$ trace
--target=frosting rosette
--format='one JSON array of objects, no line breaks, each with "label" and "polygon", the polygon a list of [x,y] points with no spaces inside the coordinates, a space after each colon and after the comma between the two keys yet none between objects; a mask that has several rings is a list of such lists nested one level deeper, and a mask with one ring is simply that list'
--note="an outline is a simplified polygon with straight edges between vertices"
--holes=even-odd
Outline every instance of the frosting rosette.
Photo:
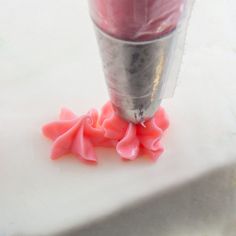
[{"label": "frosting rosette", "polygon": [[111,103],[109,101],[102,109],[100,120],[100,125],[104,131],[104,137],[112,140],[116,141],[115,147],[117,152],[122,158],[132,160],[136,159],[140,155],[149,155],[153,160],[157,159],[164,150],[160,142],[164,132],[169,126],[169,122],[166,114],[163,108],[159,108],[159,109],[155,114],[153,118],[143,123],[137,124],[130,123],[126,121],[120,117],[115,113]]}]

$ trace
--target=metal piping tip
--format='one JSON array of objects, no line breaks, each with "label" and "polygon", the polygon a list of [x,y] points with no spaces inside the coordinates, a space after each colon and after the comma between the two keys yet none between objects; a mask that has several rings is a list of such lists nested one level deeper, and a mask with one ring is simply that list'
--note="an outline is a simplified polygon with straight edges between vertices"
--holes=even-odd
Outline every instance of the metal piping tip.
[{"label": "metal piping tip", "polygon": [[97,28],[97,37],[103,64],[106,81],[112,104],[119,115],[128,121],[135,123],[141,123],[151,118],[157,110],[162,100],[169,69],[172,60],[169,59],[173,56],[174,49],[173,44],[176,34],[176,30],[166,36],[152,41],[142,42],[135,42],[119,40],[105,33]]}]

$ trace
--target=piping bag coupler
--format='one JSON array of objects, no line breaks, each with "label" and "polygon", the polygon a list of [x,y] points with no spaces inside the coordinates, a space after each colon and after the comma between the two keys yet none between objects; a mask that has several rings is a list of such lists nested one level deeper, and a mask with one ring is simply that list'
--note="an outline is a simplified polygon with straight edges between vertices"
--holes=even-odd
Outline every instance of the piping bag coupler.
[{"label": "piping bag coupler", "polygon": [[175,88],[177,73],[175,60],[180,64],[176,54],[177,43],[180,35],[179,27],[184,6],[183,0],[90,0],[90,5],[91,15],[95,26],[98,43],[103,64],[106,81],[111,101],[116,112],[122,117],[128,121],[135,123],[141,123],[153,117],[159,106],[163,98],[165,98],[169,87]]}]

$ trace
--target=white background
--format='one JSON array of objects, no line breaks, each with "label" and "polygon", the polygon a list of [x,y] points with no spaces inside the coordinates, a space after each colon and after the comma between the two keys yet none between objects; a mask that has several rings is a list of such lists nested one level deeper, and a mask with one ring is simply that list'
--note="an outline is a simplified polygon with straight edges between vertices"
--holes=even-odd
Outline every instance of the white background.
[{"label": "white background", "polygon": [[146,159],[140,159],[134,162],[122,162],[113,150],[98,150],[99,166],[88,166],[72,158],[64,158],[55,163],[49,159],[51,142],[42,137],[40,128],[43,124],[56,118],[61,106],[67,106],[80,115],[92,107],[101,107],[108,99],[95,37],[88,13],[86,0],[0,0],[0,235],[49,235],[65,232],[61,235],[78,235],[81,226],[110,215],[135,203],[145,200],[144,208],[135,208],[117,217],[113,217],[80,232],[80,235],[140,235],[181,236],[197,235],[210,236],[227,235],[234,236],[236,221],[235,191],[236,175],[236,32],[236,2],[232,0],[197,0],[190,22],[183,65],[180,76],[180,82],[174,97],[163,103],[170,117],[171,126],[163,141],[167,151],[155,165]]}]

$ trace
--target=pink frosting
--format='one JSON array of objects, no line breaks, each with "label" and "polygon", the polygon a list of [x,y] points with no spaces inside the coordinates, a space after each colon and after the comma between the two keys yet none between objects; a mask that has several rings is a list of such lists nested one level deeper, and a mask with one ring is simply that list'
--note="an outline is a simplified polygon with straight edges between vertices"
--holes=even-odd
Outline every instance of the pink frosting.
[{"label": "pink frosting", "polygon": [[114,36],[122,39],[138,41],[141,40],[149,40],[154,39],[170,32],[175,29],[178,24],[180,17],[183,5],[185,0],[116,0],[90,0],[91,12],[92,17],[94,21],[101,29],[110,34]]},{"label": "pink frosting", "polygon": [[53,160],[57,159],[68,154],[72,154],[83,161],[96,162],[97,158],[95,150],[95,147],[99,146],[104,147],[114,147],[119,155],[123,158],[129,160],[134,160],[140,155],[146,155],[155,160],[159,157],[164,150],[160,143],[160,141],[164,131],[168,128],[169,122],[167,117],[163,108],[160,108],[156,113],[153,118],[143,124],[137,124],[129,123],[117,115],[114,111],[110,102],[108,102],[102,109],[100,117],[96,110],[92,109],[85,115],[77,116],[71,111],[65,108],[62,109],[58,120],[45,125],[42,129],[44,135],[53,141],[51,156]]}]

